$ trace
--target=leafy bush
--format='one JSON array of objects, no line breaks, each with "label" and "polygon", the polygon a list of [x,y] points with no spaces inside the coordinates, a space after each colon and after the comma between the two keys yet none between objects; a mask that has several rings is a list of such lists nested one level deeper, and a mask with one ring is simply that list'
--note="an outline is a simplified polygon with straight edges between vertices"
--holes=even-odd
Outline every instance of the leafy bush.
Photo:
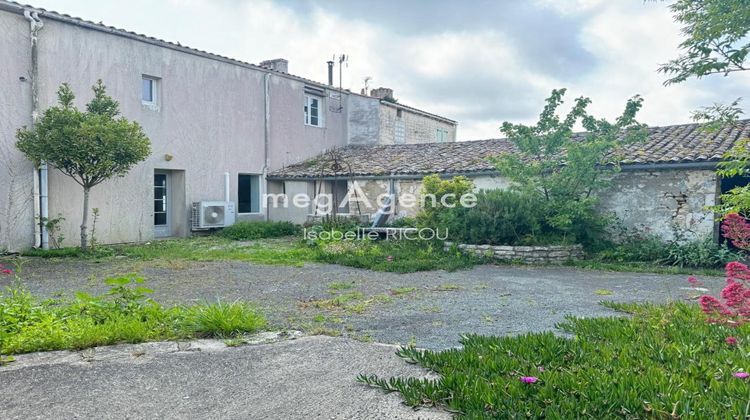
[{"label": "leafy bush", "polygon": [[749,368],[744,347],[750,342],[750,323],[733,329],[703,322],[704,316],[696,305],[677,303],[664,306],[610,304],[611,308],[631,312],[633,317],[587,318],[569,318],[559,328],[575,337],[570,339],[550,332],[501,337],[467,336],[462,339],[463,347],[438,352],[418,350],[412,347],[402,348],[396,353],[409,362],[418,364],[441,375],[433,379],[396,377],[388,379],[375,376],[360,376],[358,380],[389,392],[399,392],[407,404],[413,407],[435,405],[442,406],[465,418],[503,418],[507,417],[556,418],[746,418],[750,413],[747,403],[748,382],[745,372]]},{"label": "leafy bush", "polygon": [[634,235],[626,238],[619,244],[613,245],[609,248],[601,250],[598,254],[597,258],[603,261],[624,262],[648,262],[680,267],[707,268],[713,268],[720,267],[729,262],[744,259],[744,254],[732,250],[725,244],[718,244],[711,238],[688,241],[679,238],[673,241],[667,242],[653,235]]},{"label": "leafy bush", "polygon": [[245,303],[205,305],[164,307],[147,296],[152,292],[143,286],[141,278],[125,276],[108,279],[106,283],[111,286],[110,291],[103,296],[93,296],[79,291],[72,300],[53,299],[41,300],[21,289],[9,288],[0,294],[0,353],[9,354],[48,350],[79,349],[102,345],[197,337],[216,336],[220,337],[259,330],[265,326],[265,318]]},{"label": "leafy bush", "polygon": [[418,226],[435,229],[440,224],[439,216],[450,208],[443,205],[445,203],[449,206],[460,206],[460,201],[461,197],[472,192],[474,187],[473,182],[463,176],[459,176],[446,180],[441,179],[438,175],[435,174],[423,177],[421,193],[424,204],[421,211],[417,217]]},{"label": "leafy bush", "polygon": [[216,233],[220,236],[235,240],[253,240],[257,239],[279,237],[295,235],[299,233],[300,228],[290,222],[253,222],[243,221],[227,227]]},{"label": "leafy bush", "polygon": [[464,243],[477,244],[501,244],[506,245],[515,244],[536,237],[541,233],[543,216],[542,203],[533,196],[514,191],[502,190],[491,190],[477,193],[477,206],[469,208],[458,207],[444,211],[437,216],[439,228],[447,229],[449,237],[453,240]]}]

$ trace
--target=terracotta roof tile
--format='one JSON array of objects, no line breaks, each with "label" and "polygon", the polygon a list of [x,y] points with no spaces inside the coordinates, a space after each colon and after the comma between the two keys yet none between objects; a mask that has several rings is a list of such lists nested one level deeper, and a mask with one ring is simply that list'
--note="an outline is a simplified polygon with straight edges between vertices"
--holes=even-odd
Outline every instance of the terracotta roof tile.
[{"label": "terracotta roof tile", "polygon": [[[493,171],[494,167],[488,161],[488,157],[516,150],[506,138],[462,142],[389,145],[349,146],[338,149],[338,156],[351,167],[351,174],[357,176],[400,175],[420,175],[434,173],[464,173]],[[716,162],[739,139],[750,136],[750,120],[742,120],[733,125],[728,125],[716,131],[703,130],[699,124],[688,124],[649,128],[649,138],[643,143],[631,144],[624,147],[622,164],[640,164],[706,162]],[[331,170],[331,156],[326,153],[314,158],[270,173],[269,178],[316,178],[322,176],[350,176],[348,168],[338,172]]]}]

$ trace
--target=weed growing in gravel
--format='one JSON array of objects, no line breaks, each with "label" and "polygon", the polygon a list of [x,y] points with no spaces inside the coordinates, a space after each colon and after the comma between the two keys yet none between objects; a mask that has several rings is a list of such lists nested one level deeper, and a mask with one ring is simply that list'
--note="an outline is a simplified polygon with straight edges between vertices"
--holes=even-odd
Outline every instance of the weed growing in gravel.
[{"label": "weed growing in gravel", "polygon": [[633,317],[585,318],[568,318],[559,328],[575,337],[567,338],[549,332],[500,337],[470,335],[462,338],[463,347],[438,352],[418,350],[412,347],[402,348],[396,353],[408,362],[418,364],[441,375],[436,379],[360,376],[359,381],[389,392],[399,392],[407,404],[415,407],[435,405],[443,406],[465,418],[500,418],[516,413],[520,417],[545,418],[746,418],[750,413],[747,401],[750,383],[747,353],[750,340],[750,323],[733,328],[706,323],[705,316],[697,305],[678,303],[667,305],[610,304],[606,306],[631,313]]},{"label": "weed growing in gravel", "polygon": [[390,293],[394,296],[401,296],[410,294],[418,290],[414,287],[402,287],[400,288],[394,288],[390,290]]},{"label": "weed growing in gravel", "polygon": [[135,343],[148,341],[184,339],[198,337],[228,337],[236,334],[254,332],[265,327],[266,323],[264,316],[245,303],[237,302],[231,304],[219,303],[165,308],[147,296],[152,292],[143,286],[143,280],[136,277],[127,276],[107,279],[106,282],[112,289],[101,297],[78,292],[73,300],[53,299],[42,300],[19,288],[8,288],[0,294],[0,353],[13,354],[47,350],[80,349],[118,343]]}]

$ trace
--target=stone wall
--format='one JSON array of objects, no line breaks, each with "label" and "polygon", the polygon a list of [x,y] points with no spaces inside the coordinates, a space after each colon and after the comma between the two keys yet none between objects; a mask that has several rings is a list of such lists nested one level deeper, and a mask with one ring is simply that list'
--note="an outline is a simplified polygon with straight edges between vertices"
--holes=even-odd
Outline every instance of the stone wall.
[{"label": "stone wall", "polygon": [[[437,142],[437,129],[439,129],[447,131],[447,142],[454,142],[456,139],[456,125],[445,121],[412,111],[408,109],[400,108],[396,105],[387,103],[381,103],[380,110],[380,119],[379,144],[389,144],[404,143],[408,144],[423,143],[432,143]],[[403,135],[400,140],[396,135],[397,125],[400,125]]]},{"label": "stone wall", "polygon": [[[457,244],[457,248],[463,252],[469,254],[474,254],[481,257],[491,257],[496,260],[501,261],[521,262],[528,264],[560,264],[572,260],[580,260],[584,255],[583,248],[579,245],[563,246],[510,246]],[[448,250],[452,248],[455,243],[449,242],[445,242],[444,248]]]}]

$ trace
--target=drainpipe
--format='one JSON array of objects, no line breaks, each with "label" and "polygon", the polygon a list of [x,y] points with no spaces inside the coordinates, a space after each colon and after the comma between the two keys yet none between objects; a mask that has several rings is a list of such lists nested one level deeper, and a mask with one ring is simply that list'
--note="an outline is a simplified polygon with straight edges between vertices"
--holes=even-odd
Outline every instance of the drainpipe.
[{"label": "drainpipe", "polygon": [[[40,246],[44,249],[49,249],[49,236],[46,228],[44,222],[49,217],[48,208],[48,168],[47,163],[42,161],[38,173],[35,171],[35,180],[38,176],[38,188],[36,181],[34,186],[35,194],[39,196],[39,208],[36,207],[36,199],[34,212],[35,218],[39,220],[39,225],[35,227],[35,246]],[[29,21],[30,27],[31,53],[31,68],[30,77],[32,108],[32,127],[38,122],[39,116],[38,81],[38,35],[44,24],[39,17],[37,12],[31,9],[24,9],[24,17]]]},{"label": "drainpipe", "polygon": [[[264,76],[264,156],[263,177],[262,190],[261,198],[267,193],[267,180],[266,178],[269,170],[270,162],[270,81],[271,74],[267,71]],[[264,200],[265,212],[265,219],[269,221],[270,210],[266,199]]]}]

